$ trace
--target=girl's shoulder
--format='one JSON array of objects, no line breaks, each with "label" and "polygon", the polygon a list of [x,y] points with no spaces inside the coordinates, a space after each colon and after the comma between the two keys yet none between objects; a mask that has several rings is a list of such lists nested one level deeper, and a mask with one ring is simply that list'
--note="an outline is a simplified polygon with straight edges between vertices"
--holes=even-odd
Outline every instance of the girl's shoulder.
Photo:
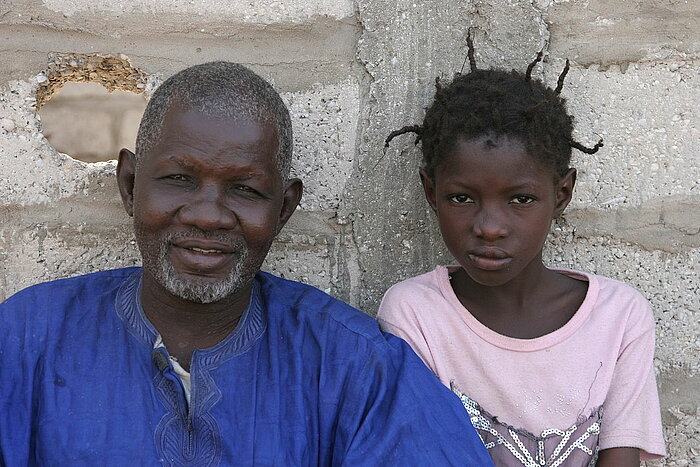
[{"label": "girl's shoulder", "polygon": [[556,269],[556,271],[573,278],[588,281],[588,291],[583,306],[590,306],[595,315],[609,319],[622,320],[629,324],[641,324],[645,327],[654,327],[653,314],[649,302],[638,289],[620,280],[601,275],[568,269]]},{"label": "girl's shoulder", "polygon": [[437,266],[434,270],[403,280],[391,286],[386,292],[384,296],[384,300],[391,299],[409,299],[434,295],[444,295],[445,287],[450,287],[450,280],[448,267],[444,266]]},{"label": "girl's shoulder", "polygon": [[453,315],[455,307],[460,308],[459,303],[451,288],[448,268],[444,266],[438,266],[432,271],[404,280],[390,287],[384,295],[378,309],[377,318],[381,323],[391,322],[395,323],[409,321],[429,321],[438,316]]},{"label": "girl's shoulder", "polygon": [[554,269],[559,272],[573,278],[589,282],[589,287],[599,295],[599,299],[614,299],[626,301],[647,302],[646,298],[638,289],[627,283],[620,280],[605,276],[586,272],[568,269]]}]

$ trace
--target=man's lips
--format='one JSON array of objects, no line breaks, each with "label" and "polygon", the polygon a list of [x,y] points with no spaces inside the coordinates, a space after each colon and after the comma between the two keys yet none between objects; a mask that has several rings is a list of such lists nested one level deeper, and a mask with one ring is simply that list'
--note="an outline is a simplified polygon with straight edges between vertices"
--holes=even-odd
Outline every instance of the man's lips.
[{"label": "man's lips", "polygon": [[508,266],[512,259],[507,253],[499,248],[491,247],[482,247],[470,251],[467,256],[470,260],[477,268],[485,270],[497,270],[502,269]]},{"label": "man's lips", "polygon": [[172,245],[178,248],[181,248],[193,251],[197,253],[206,254],[231,254],[236,250],[229,244],[217,241],[200,239],[177,239],[172,241]]},{"label": "man's lips", "polygon": [[226,271],[230,266],[230,262],[234,259],[237,249],[231,245],[218,241],[202,239],[174,239],[171,244],[171,257],[176,268],[184,272],[189,272],[197,274],[217,274],[218,271]]}]

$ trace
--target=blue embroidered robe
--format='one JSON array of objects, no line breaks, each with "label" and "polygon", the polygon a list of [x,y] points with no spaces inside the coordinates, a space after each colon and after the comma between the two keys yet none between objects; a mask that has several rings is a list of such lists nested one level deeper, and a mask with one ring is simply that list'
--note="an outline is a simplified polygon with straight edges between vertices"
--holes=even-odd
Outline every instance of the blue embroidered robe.
[{"label": "blue embroidered robe", "polygon": [[141,268],[127,268],[36,285],[18,293],[0,305],[0,463],[10,467],[30,465],[110,466],[161,465],[195,466],[236,465],[304,466],[309,465],[492,465],[459,400],[433,376],[403,340],[381,332],[370,317],[312,287],[261,273],[256,276],[251,302],[234,332],[217,346],[194,352],[191,363],[192,395],[188,406],[182,385],[164,348],[153,349],[157,333],[145,316],[139,302]]}]

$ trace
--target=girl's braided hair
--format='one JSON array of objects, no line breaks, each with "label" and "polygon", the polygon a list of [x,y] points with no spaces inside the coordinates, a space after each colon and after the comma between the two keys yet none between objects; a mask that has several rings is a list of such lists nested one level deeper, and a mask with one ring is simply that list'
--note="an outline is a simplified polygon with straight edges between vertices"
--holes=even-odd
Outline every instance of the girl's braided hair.
[{"label": "girl's braided hair", "polygon": [[486,135],[515,137],[522,141],[528,153],[546,165],[554,168],[558,176],[563,176],[569,167],[572,147],[589,154],[595,153],[603,144],[602,139],[592,148],[588,148],[572,140],[573,118],[567,113],[565,100],[560,94],[569,66],[568,59],[555,89],[548,88],[541,81],[531,78],[532,70],[542,58],[541,51],[525,72],[477,69],[474,57],[474,48],[470,31],[467,38],[470,73],[466,74],[457,73],[452,82],[445,86],[436,78],[436,91],[432,105],[427,109],[422,126],[407,126],[389,134],[385,143],[386,147],[395,136],[410,132],[417,133],[416,144],[422,140],[423,166],[430,177],[434,177],[434,171],[443,156],[451,151],[460,138],[471,139]]}]

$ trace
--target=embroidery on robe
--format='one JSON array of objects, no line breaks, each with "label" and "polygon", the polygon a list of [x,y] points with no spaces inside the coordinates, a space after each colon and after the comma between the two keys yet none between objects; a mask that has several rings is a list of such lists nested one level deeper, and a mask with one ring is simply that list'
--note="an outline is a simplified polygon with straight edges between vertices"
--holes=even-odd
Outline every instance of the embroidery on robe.
[{"label": "embroidery on robe", "polygon": [[197,382],[199,393],[192,393],[196,397],[204,393],[204,398],[197,398],[196,403],[189,407],[190,413],[181,390],[176,386],[180,384],[171,369],[170,377],[165,376],[162,372],[158,372],[154,378],[154,382],[158,390],[158,394],[168,409],[156,428],[155,435],[156,444],[165,464],[171,466],[188,466],[207,467],[219,465],[222,454],[222,443],[220,429],[214,418],[209,414],[209,410],[221,399],[221,393],[208,373],[204,372],[194,376],[202,376]]},{"label": "embroidery on robe", "polygon": [[[192,383],[191,405],[187,403],[179,379],[171,368],[165,372],[154,365],[153,382],[158,395],[166,410],[155,429],[154,438],[162,462],[167,465],[206,467],[219,465],[222,454],[222,436],[218,423],[210,413],[211,409],[222,400],[222,393],[209,373],[223,362],[247,350],[266,330],[259,280],[255,279],[251,296],[251,303],[242,316],[236,329],[223,341],[210,349],[198,350],[193,358],[193,369],[196,361],[197,371],[191,371]],[[140,302],[140,291],[143,271],[139,269],[132,274],[120,288],[115,299],[115,309],[131,334],[152,349],[158,333],[146,317]]]},{"label": "embroidery on robe", "polygon": [[594,467],[598,457],[598,443],[603,411],[602,406],[595,409],[588,418],[564,430],[553,428],[545,429],[539,437],[525,430],[516,428],[500,421],[481,407],[478,403],[462,393],[451,383],[451,389],[458,396],[469,415],[471,422],[488,450],[496,465],[535,467]]}]

